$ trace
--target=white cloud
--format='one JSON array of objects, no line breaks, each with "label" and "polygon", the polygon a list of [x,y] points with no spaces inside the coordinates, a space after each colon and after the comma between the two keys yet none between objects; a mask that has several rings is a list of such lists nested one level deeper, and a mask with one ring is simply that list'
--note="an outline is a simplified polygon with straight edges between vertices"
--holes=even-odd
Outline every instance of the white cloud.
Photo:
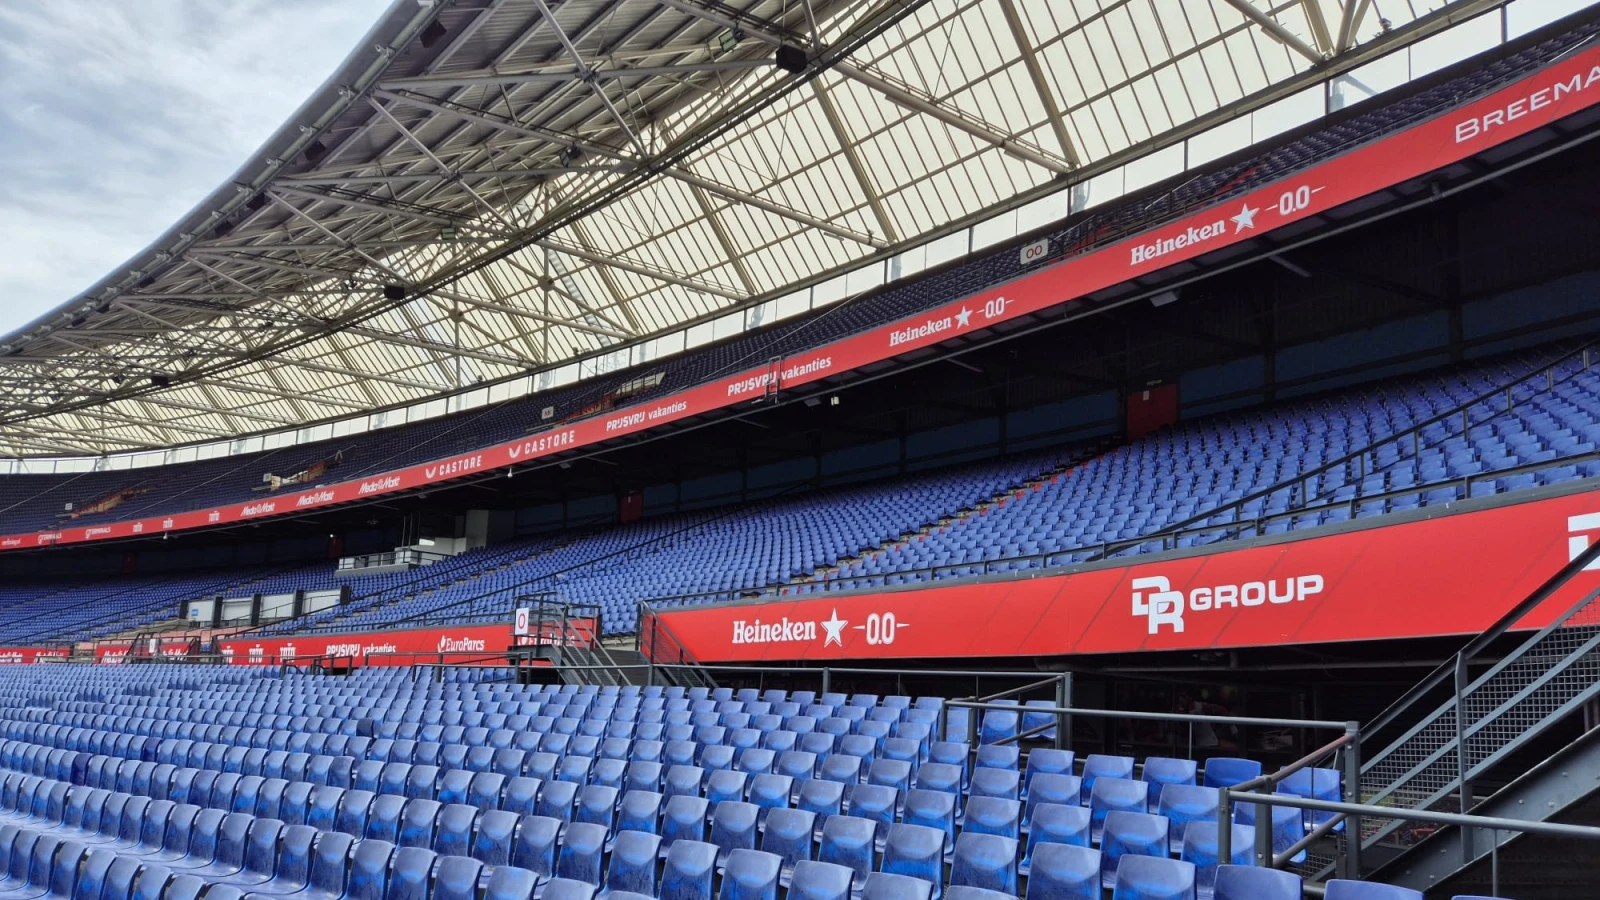
[{"label": "white cloud", "polygon": [[388,0],[109,0],[0,0],[0,307],[0,333],[11,330],[76,295],[151,242],[229,176],[323,82],[390,5]]}]

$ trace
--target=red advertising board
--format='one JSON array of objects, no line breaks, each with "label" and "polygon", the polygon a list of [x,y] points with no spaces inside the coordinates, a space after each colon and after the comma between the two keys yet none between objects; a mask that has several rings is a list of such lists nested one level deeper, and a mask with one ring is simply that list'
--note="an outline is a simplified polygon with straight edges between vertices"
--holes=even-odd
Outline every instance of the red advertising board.
[{"label": "red advertising board", "polygon": [[0,647],[0,664],[29,664],[46,661],[64,661],[70,658],[71,654],[70,648],[60,647],[41,648],[37,647]]},{"label": "red advertising board", "polygon": [[322,657],[354,657],[358,665],[408,665],[439,661],[441,653],[446,662],[459,665],[478,664],[504,664],[504,652],[514,642],[510,622],[501,624],[454,626],[345,634],[279,636],[222,641],[218,649],[233,665],[272,664]]},{"label": "red advertising board", "polygon": [[532,461],[762,398],[773,376],[785,387],[798,387],[1047,308],[1275,230],[1477,154],[1591,106],[1600,98],[1600,46],[1574,55],[1479,100],[1192,215],[1112,245],[1040,269],[1008,283],[851,337],[652,401],[608,410],[519,440],[383,474],[220,507],[144,519],[0,536],[0,550],[150,535],[294,513],[378,497]]},{"label": "red advertising board", "polygon": [[[697,607],[659,612],[660,621],[694,658],[704,663],[800,660],[1040,656],[1275,646],[1473,634],[1493,623],[1600,536],[1600,490],[1561,497],[1234,550],[1063,574],[872,593],[809,595],[775,602]],[[1575,578],[1526,624],[1544,624],[1600,584],[1600,573],[1590,571]]]},{"label": "red advertising board", "polygon": [[[131,644],[100,644],[95,647],[95,663],[100,664],[121,664],[126,661],[132,646]],[[154,650],[164,659],[185,659],[189,657],[192,645],[186,641],[164,641],[158,643]]]}]

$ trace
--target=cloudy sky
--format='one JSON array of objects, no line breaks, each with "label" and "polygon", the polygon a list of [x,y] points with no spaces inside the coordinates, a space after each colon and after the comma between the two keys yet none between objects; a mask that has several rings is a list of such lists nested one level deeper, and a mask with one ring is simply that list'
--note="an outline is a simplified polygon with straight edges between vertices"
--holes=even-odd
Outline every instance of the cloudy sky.
[{"label": "cloudy sky", "polygon": [[0,333],[7,332],[81,292],[153,240],[232,173],[335,68],[387,8],[392,0],[0,0],[0,292]]}]

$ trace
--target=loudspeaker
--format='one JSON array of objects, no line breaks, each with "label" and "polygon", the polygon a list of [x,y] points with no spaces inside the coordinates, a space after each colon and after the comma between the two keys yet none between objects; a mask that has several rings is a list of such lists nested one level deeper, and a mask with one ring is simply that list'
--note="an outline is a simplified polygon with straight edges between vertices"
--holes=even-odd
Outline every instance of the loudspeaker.
[{"label": "loudspeaker", "polygon": [[405,299],[408,292],[406,286],[399,284],[389,284],[384,286],[383,293],[386,299],[396,301]]},{"label": "loudspeaker", "polygon": [[779,69],[798,74],[804,71],[808,62],[805,52],[801,48],[785,45],[781,45],[776,52],[775,63]]}]

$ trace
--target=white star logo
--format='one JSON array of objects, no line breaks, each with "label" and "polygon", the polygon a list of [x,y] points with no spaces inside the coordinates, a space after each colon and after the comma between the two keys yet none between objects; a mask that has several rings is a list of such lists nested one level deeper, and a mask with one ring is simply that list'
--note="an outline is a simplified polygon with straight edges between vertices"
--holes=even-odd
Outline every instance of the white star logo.
[{"label": "white star logo", "polygon": [[972,313],[964,305],[955,316],[957,327],[967,327],[969,324],[969,320]]},{"label": "white star logo", "polygon": [[1259,208],[1254,208],[1245,203],[1242,207],[1240,212],[1230,218],[1235,224],[1235,232],[1236,234],[1246,228],[1254,230],[1254,217],[1259,212]]},{"label": "white star logo", "polygon": [[821,623],[826,633],[824,643],[825,647],[831,644],[838,644],[842,649],[842,631],[849,622],[839,619],[835,608],[830,619]]}]

